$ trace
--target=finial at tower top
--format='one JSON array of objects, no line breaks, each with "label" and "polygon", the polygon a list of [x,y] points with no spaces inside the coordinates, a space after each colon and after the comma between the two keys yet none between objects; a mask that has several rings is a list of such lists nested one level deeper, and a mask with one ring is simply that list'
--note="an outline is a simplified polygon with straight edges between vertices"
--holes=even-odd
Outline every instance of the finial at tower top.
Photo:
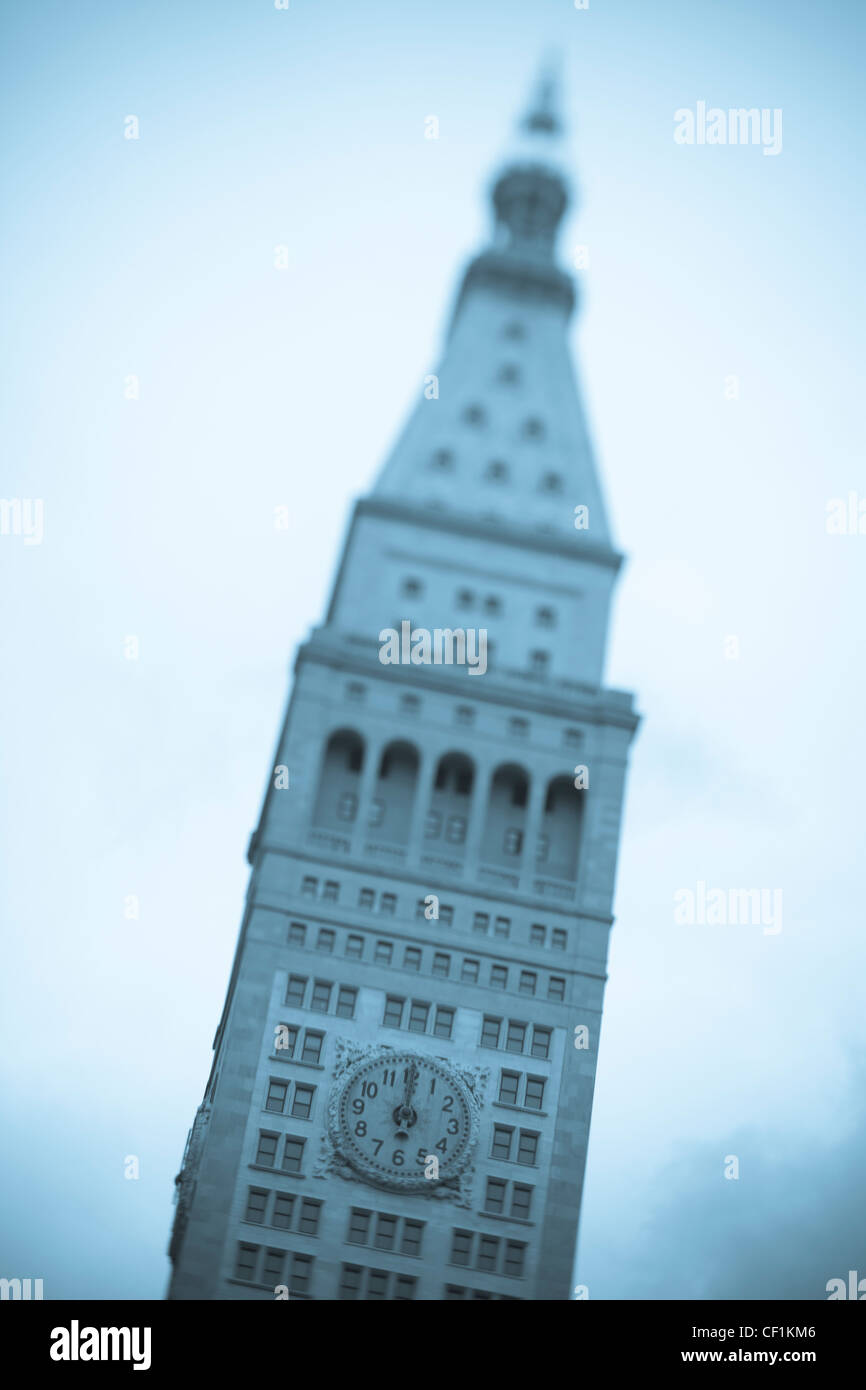
[{"label": "finial at tower top", "polygon": [[523,116],[520,123],[522,129],[530,133],[562,134],[564,129],[561,111],[561,64],[558,54],[550,53],[543,59],[533,90],[528,109]]}]

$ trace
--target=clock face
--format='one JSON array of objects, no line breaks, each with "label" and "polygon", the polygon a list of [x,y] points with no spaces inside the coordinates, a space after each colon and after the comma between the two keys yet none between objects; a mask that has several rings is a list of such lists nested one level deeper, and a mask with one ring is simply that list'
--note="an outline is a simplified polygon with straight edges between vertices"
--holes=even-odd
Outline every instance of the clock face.
[{"label": "clock face", "polygon": [[337,1146],[351,1165],[360,1173],[380,1185],[423,1190],[455,1176],[465,1164],[474,1140],[473,1105],[466,1087],[447,1064],[416,1053],[384,1051],[365,1058],[352,1066],[340,1085],[336,1108]]}]

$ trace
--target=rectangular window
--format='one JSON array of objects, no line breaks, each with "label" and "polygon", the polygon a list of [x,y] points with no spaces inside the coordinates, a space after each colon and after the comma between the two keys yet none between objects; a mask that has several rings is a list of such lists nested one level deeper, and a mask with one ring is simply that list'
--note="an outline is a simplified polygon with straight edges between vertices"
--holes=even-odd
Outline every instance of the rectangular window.
[{"label": "rectangular window", "polygon": [[465,817],[459,816],[449,816],[446,825],[446,831],[445,838],[448,843],[457,844],[461,844],[465,842],[467,821]]},{"label": "rectangular window", "polygon": [[567,946],[567,933],[565,929],[555,928],[552,933],[552,939],[551,944],[554,949],[565,950]]},{"label": "rectangular window", "polygon": [[512,1192],[511,1217],[527,1220],[530,1218],[531,1203],[533,1191],[531,1186],[515,1183]]},{"label": "rectangular window", "polygon": [[333,986],[331,982],[319,980],[315,980],[313,986],[312,994],[310,1004],[311,1011],[328,1012]]},{"label": "rectangular window", "polygon": [[442,1006],[437,1006],[435,1011],[433,1036],[451,1039],[455,1012],[453,1008]]},{"label": "rectangular window", "polygon": [[411,1003],[408,1026],[409,1031],[421,1033],[426,1032],[429,1013],[429,1006],[428,1004],[413,1000]]},{"label": "rectangular window", "polygon": [[495,936],[502,938],[506,938],[510,935],[511,919],[503,916],[497,916],[495,920],[494,929]]},{"label": "rectangular window", "polygon": [[262,1277],[261,1282],[270,1284],[275,1286],[282,1283],[282,1274],[286,1251],[270,1248],[266,1250],[263,1262]]},{"label": "rectangular window", "polygon": [[299,923],[291,923],[288,930],[288,942],[293,945],[302,946],[305,944],[306,932],[306,925]]},{"label": "rectangular window", "polygon": [[450,955],[443,953],[434,953],[432,973],[435,976],[447,978],[450,971]]},{"label": "rectangular window", "polygon": [[468,1266],[471,1260],[472,1232],[460,1230],[454,1230],[452,1239],[451,1262],[460,1265]]},{"label": "rectangular window", "polygon": [[546,937],[546,930],[545,926],[538,924],[532,924],[530,931],[530,937],[531,943],[535,945],[544,946]]},{"label": "rectangular window", "polygon": [[359,1266],[343,1264],[341,1272],[341,1278],[338,1293],[339,1300],[354,1299],[359,1299],[362,1270]]},{"label": "rectangular window", "polygon": [[301,1057],[302,1061],[319,1064],[325,1034],[309,1030],[305,1032]]},{"label": "rectangular window", "polygon": [[286,1060],[294,1056],[295,1049],[300,1029],[292,1025],[280,1024],[275,1028],[274,1052],[284,1056]]},{"label": "rectangular window", "polygon": [[541,1109],[543,1104],[545,1081],[543,1078],[529,1076],[526,1081],[526,1088],[524,1104],[528,1108]]},{"label": "rectangular window", "polygon": [[292,1294],[305,1296],[309,1291],[313,1262],[312,1257],[306,1255],[294,1254],[291,1258],[291,1270],[289,1280],[289,1290]]},{"label": "rectangular window", "polygon": [[268,1085],[265,1110],[282,1114],[288,1090],[288,1082],[279,1080],[271,1079]]},{"label": "rectangular window", "polygon": [[353,1208],[350,1214],[349,1225],[347,1237],[348,1242],[366,1246],[368,1241],[371,1218],[371,1214],[369,1210]]},{"label": "rectangular window", "polygon": [[404,969],[416,972],[420,971],[422,954],[420,949],[415,947],[407,947],[404,952],[403,965]]},{"label": "rectangular window", "polygon": [[507,1026],[505,1045],[505,1050],[517,1053],[522,1053],[525,1045],[526,1031],[526,1025],[516,1021],[510,1020]]},{"label": "rectangular window", "polygon": [[306,1119],[310,1117],[315,1088],[304,1084],[296,1083],[291,1110],[291,1117]]},{"label": "rectangular window", "polygon": [[505,989],[507,985],[508,973],[507,967],[500,965],[492,965],[491,970],[490,981],[491,987]]},{"label": "rectangular window", "polygon": [[502,1019],[490,1016],[484,1016],[483,1021],[481,1039],[481,1047],[498,1048]]},{"label": "rectangular window", "polygon": [[537,1160],[539,1134],[535,1132],[520,1130],[517,1153],[517,1162],[522,1164],[535,1165]]},{"label": "rectangular window", "polygon": [[293,1215],[296,1199],[293,1194],[277,1193],[275,1197],[273,1220],[273,1226],[283,1229],[290,1229],[292,1225]]},{"label": "rectangular window", "polygon": [[405,999],[394,996],[387,996],[385,1006],[383,1021],[383,1025],[392,1027],[400,1028],[402,1024],[403,1011],[405,1003]]},{"label": "rectangular window", "polygon": [[386,1271],[371,1269],[367,1271],[367,1281],[366,1296],[367,1300],[384,1300],[387,1296],[388,1275]]},{"label": "rectangular window", "polygon": [[326,953],[332,953],[334,948],[335,940],[335,933],[332,929],[323,928],[319,930],[316,943],[316,950]]},{"label": "rectangular window", "polygon": [[301,895],[308,898],[316,898],[318,889],[318,879],[313,876],[304,876],[302,880]]},{"label": "rectangular window", "polygon": [[419,919],[424,919],[426,916],[426,909],[427,905],[425,897],[421,899],[417,900],[415,916]]},{"label": "rectangular window", "polygon": [[565,993],[565,982],[564,978],[551,976],[548,989],[548,998],[554,1000],[563,1000]]},{"label": "rectangular window", "polygon": [[339,895],[339,883],[336,881],[326,881],[324,885],[322,897],[324,901],[330,901],[337,902]]},{"label": "rectangular window", "polygon": [[511,1141],[514,1131],[510,1125],[493,1125],[493,1143],[490,1150],[490,1157],[511,1160]]},{"label": "rectangular window", "polygon": [[396,895],[389,893],[383,893],[380,897],[379,911],[383,915],[395,915],[397,900]]},{"label": "rectangular window", "polygon": [[375,899],[375,894],[373,889],[369,888],[361,888],[359,895],[359,907],[368,910],[372,910]]},{"label": "rectangular window", "polygon": [[282,1168],[285,1172],[300,1172],[302,1163],[305,1140],[293,1137],[287,1136],[285,1141]]},{"label": "rectangular window", "polygon": [[473,931],[482,934],[486,934],[489,927],[489,914],[482,912],[475,912],[473,919]]},{"label": "rectangular window", "polygon": [[482,1271],[495,1272],[498,1263],[500,1244],[500,1238],[480,1234],[477,1264],[477,1268]]},{"label": "rectangular window", "polygon": [[275,1133],[260,1131],[256,1156],[256,1163],[262,1166],[270,1167],[274,1166],[279,1136]]},{"label": "rectangular window", "polygon": [[479,976],[480,963],[477,959],[464,958],[462,963],[461,972],[461,979],[466,982],[477,983]]},{"label": "rectangular window", "polygon": [[374,1248],[384,1250],[393,1250],[395,1245],[397,1228],[397,1217],[378,1213],[376,1221],[376,1227],[374,1241]]},{"label": "rectangular window", "polygon": [[505,1242],[503,1269],[504,1274],[511,1277],[522,1277],[524,1269],[526,1244],[510,1240]]},{"label": "rectangular window", "polygon": [[264,1223],[268,1194],[267,1190],[253,1188],[249,1188],[245,1217],[246,1221],[260,1224]]},{"label": "rectangular window", "polygon": [[406,1218],[403,1225],[400,1253],[409,1256],[420,1256],[424,1223]]},{"label": "rectangular window", "polygon": [[486,1188],[484,1206],[485,1211],[497,1214],[503,1213],[505,1204],[505,1196],[508,1184],[503,1180],[498,1178],[488,1178]]},{"label": "rectangular window", "polygon": [[453,918],[454,910],[452,905],[441,904],[439,911],[439,920],[442,925],[449,926],[453,925]]},{"label": "rectangular window", "polygon": [[395,1278],[394,1292],[393,1296],[394,1300],[405,1301],[414,1299],[416,1295],[417,1285],[417,1279],[412,1276],[401,1274],[397,1274]]},{"label": "rectangular window", "polygon": [[254,1281],[258,1255],[260,1247],[247,1244],[239,1244],[238,1249],[235,1270],[235,1278],[246,1281]]},{"label": "rectangular window", "polygon": [[298,1227],[299,1232],[306,1235],[314,1236],[318,1235],[318,1229],[322,1202],[313,1199],[303,1198],[301,1204],[301,1209]]},{"label": "rectangular window", "polygon": [[521,994],[534,995],[536,990],[537,980],[537,976],[535,972],[527,971],[521,971],[519,981],[519,991]]},{"label": "rectangular window", "polygon": [[336,1011],[337,1016],[350,1019],[354,1018],[358,990],[356,988],[348,986],[339,986],[338,993]]},{"label": "rectangular window", "polygon": [[509,1071],[502,1071],[500,1075],[500,1084],[498,1098],[500,1103],[516,1105],[518,1094],[520,1078],[519,1074]]},{"label": "rectangular window", "polygon": [[390,965],[392,961],[393,951],[393,943],[382,940],[377,940],[375,947],[374,960],[378,963],[386,965]]},{"label": "rectangular window", "polygon": [[463,725],[472,725],[474,718],[474,708],[467,706],[458,706],[455,711],[455,718],[457,723]]},{"label": "rectangular window", "polygon": [[531,1056],[545,1059],[549,1058],[551,1038],[552,1034],[549,1028],[538,1026],[533,1026],[531,1052]]},{"label": "rectangular window", "polygon": [[303,1005],[306,988],[308,981],[308,977],[302,977],[295,975],[290,975],[289,978],[286,997],[286,1004],[301,1008]]},{"label": "rectangular window", "polygon": [[345,955],[351,958],[358,959],[362,958],[363,954],[364,939],[361,935],[350,934],[346,939]]}]

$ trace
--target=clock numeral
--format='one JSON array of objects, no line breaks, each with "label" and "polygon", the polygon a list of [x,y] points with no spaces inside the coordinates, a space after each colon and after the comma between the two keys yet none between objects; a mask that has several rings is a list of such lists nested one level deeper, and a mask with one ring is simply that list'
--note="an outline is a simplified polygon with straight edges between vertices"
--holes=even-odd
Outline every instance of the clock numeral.
[{"label": "clock numeral", "polygon": [[450,1112],[453,1108],[454,1099],[453,1095],[448,1095],[441,1108],[443,1111]]},{"label": "clock numeral", "polygon": [[378,1095],[378,1087],[377,1083],[370,1081],[363,1081],[361,1088],[361,1094],[370,1098],[373,1099]]},{"label": "clock numeral", "polygon": [[356,1124],[354,1132],[357,1137],[366,1137],[367,1130],[366,1121],[361,1120]]},{"label": "clock numeral", "polygon": [[395,1078],[396,1074],[395,1070],[390,1070],[392,1071],[385,1070],[383,1074],[383,1085],[387,1085],[393,1087],[395,1083]]},{"label": "clock numeral", "polygon": [[404,1151],[401,1149],[396,1149],[392,1156],[392,1166],[399,1167],[403,1166],[405,1162]]},{"label": "clock numeral", "polygon": [[436,1080],[435,1075],[431,1080],[430,1086],[430,1090],[429,1094],[432,1096],[435,1092]]},{"label": "clock numeral", "polygon": [[459,1124],[456,1116],[452,1116],[448,1122],[447,1129],[447,1133],[451,1135],[457,1134],[459,1130]]},{"label": "clock numeral", "polygon": [[435,1147],[443,1153],[443,1156],[447,1150],[447,1141],[444,1137],[438,1141]]},{"label": "clock numeral", "polygon": [[427,1157],[427,1149],[423,1146],[418,1149],[416,1156],[416,1164],[422,1168],[426,1163]]},{"label": "clock numeral", "polygon": [[365,1108],[365,1104],[363,1100],[357,1098],[352,1101],[352,1109],[356,1115],[360,1115],[364,1113]]},{"label": "clock numeral", "polygon": [[384,1141],[383,1139],[378,1139],[374,1138],[370,1141],[375,1147],[375,1156],[378,1156],[380,1150],[383,1145]]}]

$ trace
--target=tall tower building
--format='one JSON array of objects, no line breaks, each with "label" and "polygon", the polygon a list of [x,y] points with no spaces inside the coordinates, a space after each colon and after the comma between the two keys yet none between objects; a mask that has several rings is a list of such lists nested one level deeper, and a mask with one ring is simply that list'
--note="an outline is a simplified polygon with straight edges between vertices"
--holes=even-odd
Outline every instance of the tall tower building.
[{"label": "tall tower building", "polygon": [[555,93],[545,80],[493,185],[494,237],[464,272],[438,374],[430,378],[373,491],[354,508],[326,619],[301,648],[258,827],[251,838],[248,898],[204,1099],[196,1114],[179,1175],[169,1297],[177,1299],[568,1299],[571,1282],[596,1067],[626,762],[637,721],[631,696],[602,686],[609,604],[621,559],[613,545],[566,339],[576,288],[554,258],[557,231],[568,201]]}]

